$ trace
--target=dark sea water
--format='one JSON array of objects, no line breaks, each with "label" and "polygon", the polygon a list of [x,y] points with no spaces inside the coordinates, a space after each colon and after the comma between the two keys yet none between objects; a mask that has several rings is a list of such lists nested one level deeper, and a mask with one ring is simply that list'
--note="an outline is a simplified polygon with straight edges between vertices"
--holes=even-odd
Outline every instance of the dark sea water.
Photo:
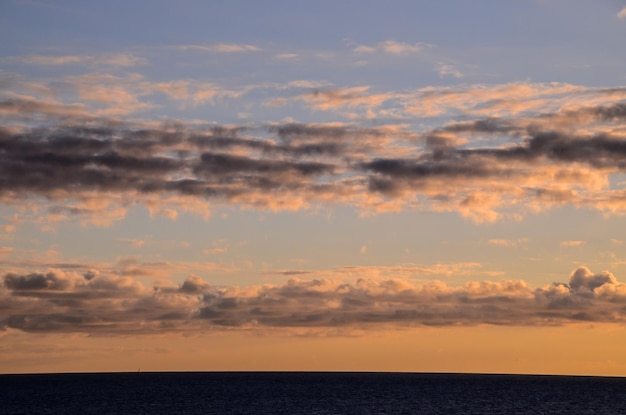
[{"label": "dark sea water", "polygon": [[372,373],[234,372],[230,373],[190,372],[181,373],[42,374],[38,375],[0,375],[0,414],[10,414],[626,414],[626,378],[507,375]]}]

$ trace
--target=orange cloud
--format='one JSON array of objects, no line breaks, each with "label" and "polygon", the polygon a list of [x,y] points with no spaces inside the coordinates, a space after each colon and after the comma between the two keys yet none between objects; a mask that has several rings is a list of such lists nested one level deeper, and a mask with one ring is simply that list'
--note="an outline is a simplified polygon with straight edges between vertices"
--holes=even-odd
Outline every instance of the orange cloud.
[{"label": "orange cloud", "polygon": [[488,244],[490,245],[504,247],[515,247],[522,244],[526,244],[528,241],[528,239],[524,238],[515,240],[503,239],[492,239],[488,240]]},{"label": "orange cloud", "polygon": [[76,64],[115,66],[125,67],[138,65],[147,63],[146,59],[130,54],[121,54],[81,55],[62,55],[58,56],[48,55],[31,55],[15,56],[3,59],[32,65],[53,66]]},{"label": "orange cloud", "polygon": [[[419,95],[422,114],[477,113],[465,122],[444,122],[416,133],[408,124],[362,127],[345,123],[308,124],[298,123],[197,127],[192,123],[125,123],[107,116],[129,114],[147,108],[143,99],[150,94],[163,93],[177,101],[190,103],[240,95],[214,85],[182,81],[152,84],[139,75],[117,76],[93,74],[68,79],[65,86],[75,92],[87,104],[65,104],[60,101],[8,94],[0,104],[0,117],[10,123],[48,121],[41,129],[14,124],[0,130],[7,147],[7,162],[0,167],[2,175],[10,178],[0,194],[1,203],[29,210],[50,231],[58,221],[79,217],[83,225],[107,226],[124,218],[130,207],[143,206],[154,214],[176,220],[182,211],[209,217],[214,206],[237,206],[249,209],[286,210],[314,210],[327,205],[345,205],[359,209],[363,215],[409,209],[452,212],[477,223],[488,223],[566,205],[596,209],[609,216],[626,214],[626,190],[623,183],[610,180],[621,172],[625,155],[623,122],[626,117],[623,88],[587,88],[566,84],[513,84],[421,89],[416,94],[372,94],[366,86],[298,94],[295,98],[319,109],[377,111],[400,102],[409,113]],[[507,107],[506,116],[479,118],[496,107]],[[297,81],[290,85],[271,88],[310,88],[311,82]],[[18,145],[25,135],[32,141],[28,148]],[[43,85],[28,85],[30,89],[44,91]]]},{"label": "orange cloud", "polygon": [[369,53],[380,52],[397,55],[413,54],[421,52],[425,48],[430,47],[430,45],[422,43],[411,44],[389,40],[370,45],[372,46],[360,45],[354,47],[353,51],[357,53]]},{"label": "orange cloud", "polygon": [[561,247],[577,247],[581,246],[585,244],[585,241],[575,240],[571,240],[569,241],[561,241],[560,244]]},{"label": "orange cloud", "polygon": [[323,278],[305,280],[293,278],[284,284],[247,287],[215,287],[193,274],[180,285],[156,285],[151,289],[126,275],[135,275],[136,260],[129,258],[119,262],[128,272],[116,275],[91,270],[82,274],[55,268],[40,272],[4,274],[4,287],[0,291],[0,305],[5,312],[0,326],[26,332],[141,333],[154,333],[175,331],[216,330],[239,328],[248,330],[277,327],[309,328],[366,327],[370,329],[409,326],[449,326],[491,324],[515,326],[544,326],[576,324],[580,322],[591,322],[621,324],[625,322],[621,308],[626,295],[626,286],[607,270],[594,275],[587,267],[579,267],[571,273],[568,283],[557,283],[539,288],[531,288],[523,281],[472,281],[453,287],[438,281],[419,285],[403,278],[375,280],[360,277],[354,284]]}]

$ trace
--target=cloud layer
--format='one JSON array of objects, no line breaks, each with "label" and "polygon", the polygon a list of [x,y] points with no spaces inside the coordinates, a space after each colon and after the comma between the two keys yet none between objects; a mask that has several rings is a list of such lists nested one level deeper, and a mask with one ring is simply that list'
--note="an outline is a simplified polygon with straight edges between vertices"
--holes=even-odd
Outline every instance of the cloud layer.
[{"label": "cloud layer", "polygon": [[259,329],[277,327],[352,328],[402,326],[449,326],[486,324],[503,325],[564,325],[584,322],[623,324],[626,320],[626,284],[620,282],[608,271],[595,274],[585,267],[579,267],[570,274],[569,283],[557,283],[533,290],[523,281],[483,282],[467,282],[464,286],[452,287],[437,281],[423,285],[399,278],[382,280],[359,279],[353,284],[327,279],[292,279],[283,285],[270,285],[247,287],[215,287],[199,277],[190,275],[181,285],[160,285],[149,288],[128,277],[101,274],[97,271],[88,271],[83,274],[57,269],[21,274],[9,273],[3,276],[3,287],[0,291],[1,327],[33,332],[148,333],[194,330]]},{"label": "cloud layer", "polygon": [[[0,201],[15,205],[31,200],[42,203],[51,214],[89,214],[95,210],[103,210],[120,219],[129,206],[140,205],[171,217],[183,206],[208,216],[209,204],[233,205],[274,210],[296,210],[331,204],[349,205],[366,212],[412,209],[454,211],[477,222],[491,222],[508,215],[515,217],[561,205],[585,206],[610,214],[626,213],[626,190],[620,182],[610,182],[626,169],[626,131],[622,128],[626,115],[626,104],[621,102],[569,107],[557,111],[526,115],[481,118],[460,122],[448,122],[434,128],[416,132],[404,126],[360,127],[344,123],[294,123],[199,127],[178,122],[156,125],[123,123],[104,118],[88,117],[86,107],[18,97],[0,102],[0,114],[32,120],[51,120],[39,127],[0,126]],[[366,89],[314,95],[319,105],[344,105],[345,100],[362,99]],[[611,100],[622,97],[624,90],[595,90]],[[542,94],[522,87],[518,94]],[[562,94],[573,88],[558,87]]]}]

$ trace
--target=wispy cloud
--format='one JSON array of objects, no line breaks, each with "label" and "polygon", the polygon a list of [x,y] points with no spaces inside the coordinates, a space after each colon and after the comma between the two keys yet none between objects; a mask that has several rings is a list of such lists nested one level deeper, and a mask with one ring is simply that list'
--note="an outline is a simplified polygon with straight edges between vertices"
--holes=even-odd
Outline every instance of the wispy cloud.
[{"label": "wispy cloud", "polygon": [[300,101],[305,103],[316,109],[323,110],[331,110],[341,108],[347,108],[352,109],[360,107],[371,109],[378,107],[386,101],[397,97],[397,95],[389,93],[369,93],[370,86],[359,86],[343,89],[319,89],[289,98],[277,98],[269,100],[267,104],[274,105],[283,105],[291,101]]},{"label": "wispy cloud", "polygon": [[514,247],[528,243],[528,239],[524,238],[520,239],[513,240],[509,239],[492,239],[488,240],[488,244],[490,245],[502,247]]},{"label": "wispy cloud", "polygon": [[0,255],[3,255],[12,253],[14,251],[13,247],[1,246],[0,247]]},{"label": "wispy cloud", "polygon": [[[131,256],[121,257],[112,262],[99,262],[87,263],[64,260],[63,256],[58,252],[51,250],[42,253],[26,252],[13,249],[9,255],[3,255],[0,259],[0,266],[7,272],[15,274],[27,274],[39,269],[56,269],[88,275],[106,275],[114,278],[125,277],[148,279],[157,279],[156,284],[170,284],[169,279],[179,279],[192,274],[214,274],[227,275],[249,269],[250,263],[245,261],[241,262],[225,262],[204,260],[200,262],[188,261],[144,261],[138,256]],[[189,249],[190,245],[182,241],[146,241],[144,245],[157,245],[162,249],[170,250],[174,248]],[[123,243],[129,243],[122,240]]]},{"label": "wispy cloud", "polygon": [[212,44],[197,44],[179,45],[174,48],[185,51],[209,52],[214,53],[234,53],[257,52],[263,50],[256,46],[248,44],[222,43],[214,43]]},{"label": "wispy cloud", "polygon": [[430,45],[423,43],[418,43],[412,44],[390,40],[385,41],[370,45],[358,45],[354,46],[353,51],[357,53],[368,53],[380,52],[389,54],[400,55],[415,54],[430,46]]},{"label": "wispy cloud", "polygon": [[275,58],[281,60],[287,60],[294,59],[299,57],[299,55],[295,53],[280,53],[275,55]]},{"label": "wispy cloud", "polygon": [[[575,85],[555,83],[551,84],[510,83],[495,85],[477,85],[454,87],[428,87],[417,91],[405,98],[405,110],[409,113],[418,116],[437,116],[455,113],[477,116],[509,116],[524,113],[554,111],[562,108],[566,105],[573,107],[577,104],[582,105],[591,104],[589,98],[595,94],[607,96],[600,90],[591,90]],[[615,98],[615,102],[624,99],[623,95]]]},{"label": "wispy cloud", "polygon": [[119,54],[86,55],[28,55],[16,56],[4,58],[4,60],[22,63],[31,65],[54,66],[77,64],[115,66],[126,67],[147,64],[147,59],[130,54],[117,53]]},{"label": "wispy cloud", "polygon": [[[318,278],[333,280],[352,281],[356,281],[363,278],[375,281],[381,281],[392,278],[415,278],[419,279],[426,276],[430,278],[447,278],[456,276],[471,277],[492,277],[501,276],[502,272],[487,270],[483,269],[483,265],[478,262],[458,262],[456,263],[437,263],[428,265],[408,263],[391,266],[352,266],[346,265],[331,269],[319,269],[313,270],[301,269],[285,269],[277,271],[269,271],[268,273],[274,275],[293,276],[310,275],[314,275]],[[365,254],[369,251],[366,245],[362,245],[359,251],[361,254]]]},{"label": "wispy cloud", "polygon": [[[364,85],[347,88],[334,88],[330,86],[318,87],[311,91],[273,98],[266,101],[267,105],[283,105],[294,102],[300,102],[316,110],[339,111],[339,115],[346,115],[345,109],[349,109],[364,118],[383,118],[390,117],[402,120],[410,120],[416,117],[518,117],[526,115],[575,110],[585,106],[604,105],[611,103],[619,103],[626,98],[626,88],[591,88],[568,84],[556,83],[528,83],[518,82],[493,85],[460,85],[452,87],[428,87],[415,90],[389,91],[376,91],[370,86]],[[460,72],[455,74],[456,68],[450,65],[443,67],[442,76],[463,76]],[[585,120],[567,120],[567,122],[580,122]]]},{"label": "wispy cloud", "polygon": [[568,241],[561,241],[560,243],[560,247],[579,247],[584,245],[585,243],[585,241],[577,240],[570,240]]},{"label": "wispy cloud", "polygon": [[227,253],[229,249],[229,245],[226,241],[220,240],[222,241],[217,241],[213,243],[212,243],[211,247],[203,249],[203,254],[208,255],[219,255]]},{"label": "wispy cloud", "polygon": [[132,239],[120,238],[122,239],[118,239],[118,241],[124,243],[129,244],[134,248],[142,248],[146,243],[146,241],[141,239]]},{"label": "wispy cloud", "polygon": [[23,81],[17,82],[16,89],[24,92],[22,93],[7,91],[0,95],[0,117],[4,116],[6,121],[22,120],[31,117],[36,119],[42,115],[48,116],[48,123],[53,116],[68,123],[71,118],[78,122],[105,117],[120,117],[158,107],[152,101],[155,95],[162,95],[183,107],[188,106],[194,107],[204,104],[215,104],[218,100],[238,98],[245,93],[245,88],[241,90],[226,89],[213,83],[182,80],[163,82],[152,82],[135,73],[119,76],[101,73],[88,73],[77,76],[72,76],[49,83],[42,83]]},{"label": "wispy cloud", "polygon": [[443,78],[451,77],[459,79],[464,77],[463,73],[454,65],[447,63],[438,62],[438,72],[440,77]]}]

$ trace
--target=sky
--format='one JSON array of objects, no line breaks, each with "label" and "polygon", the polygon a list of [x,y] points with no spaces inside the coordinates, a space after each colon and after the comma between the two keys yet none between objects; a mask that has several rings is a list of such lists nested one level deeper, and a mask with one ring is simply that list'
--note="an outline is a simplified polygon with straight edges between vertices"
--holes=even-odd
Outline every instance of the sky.
[{"label": "sky", "polygon": [[7,0],[0,3],[0,225],[0,373],[203,370],[307,370],[577,374],[626,376],[626,151],[626,2],[620,0],[330,1],[81,1]]}]

